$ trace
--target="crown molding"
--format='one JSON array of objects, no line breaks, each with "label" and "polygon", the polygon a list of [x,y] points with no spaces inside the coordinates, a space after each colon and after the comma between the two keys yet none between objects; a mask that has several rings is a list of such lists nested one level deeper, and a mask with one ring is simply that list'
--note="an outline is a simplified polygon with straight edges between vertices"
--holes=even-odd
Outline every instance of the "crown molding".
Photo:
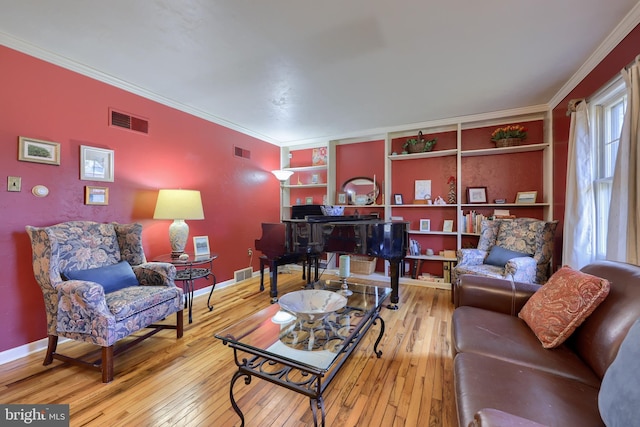
[{"label": "crown molding", "polygon": [[632,9],[590,56],[587,60],[550,100],[549,105],[552,110],[554,108],[593,70],[640,22],[640,1]]}]

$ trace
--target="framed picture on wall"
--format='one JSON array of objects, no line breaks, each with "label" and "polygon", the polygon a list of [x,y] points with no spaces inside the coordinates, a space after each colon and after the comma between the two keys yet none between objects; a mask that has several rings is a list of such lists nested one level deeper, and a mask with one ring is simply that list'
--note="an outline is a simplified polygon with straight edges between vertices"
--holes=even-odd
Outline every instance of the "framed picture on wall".
[{"label": "framed picture on wall", "polygon": [[107,187],[85,186],[85,205],[108,205],[109,197],[109,190]]},{"label": "framed picture on wall", "polygon": [[46,141],[23,137],[19,137],[19,149],[18,160],[28,162],[42,163],[54,165],[60,165],[60,143]]},{"label": "framed picture on wall", "polygon": [[100,181],[113,182],[114,180],[114,150],[85,146],[81,145],[80,148],[81,152],[80,157],[80,180]]},{"label": "framed picture on wall", "polygon": [[194,257],[210,255],[209,241],[208,236],[193,236],[194,250]]}]

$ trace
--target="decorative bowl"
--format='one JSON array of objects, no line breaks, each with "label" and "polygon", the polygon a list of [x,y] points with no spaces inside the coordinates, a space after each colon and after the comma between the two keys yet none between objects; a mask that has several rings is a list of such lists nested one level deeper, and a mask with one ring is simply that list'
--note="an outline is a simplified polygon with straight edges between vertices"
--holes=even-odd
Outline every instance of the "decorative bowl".
[{"label": "decorative bowl", "polygon": [[304,290],[296,291],[283,295],[279,300],[280,307],[285,310],[294,314],[299,318],[312,321],[324,318],[325,316],[342,308],[346,305],[347,299],[343,296],[331,291],[313,289],[311,290]]},{"label": "decorative bowl", "polygon": [[342,216],[344,213],[344,206],[335,206],[325,205],[320,207],[324,215],[329,216]]}]

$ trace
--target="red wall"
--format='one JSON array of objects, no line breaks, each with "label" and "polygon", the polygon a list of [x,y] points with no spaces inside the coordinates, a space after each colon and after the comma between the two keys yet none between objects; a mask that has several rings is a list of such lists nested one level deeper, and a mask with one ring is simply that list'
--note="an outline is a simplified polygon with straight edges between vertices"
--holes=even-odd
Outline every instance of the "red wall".
[{"label": "red wall", "polygon": [[[205,221],[188,221],[191,235],[209,235],[211,250],[220,254],[214,266],[218,281],[233,279],[233,271],[250,265],[247,250],[261,234],[261,222],[279,221],[279,184],[269,171],[279,168],[279,148],[270,144],[7,48],[0,45],[0,146],[3,150],[0,159],[1,180],[0,189],[0,262],[2,273],[0,307],[0,352],[46,337],[46,324],[42,294],[33,277],[30,243],[24,225],[44,226],[70,220],[141,222],[144,227],[143,235],[146,254],[150,257],[169,252],[168,233],[169,221],[152,220],[158,188],[198,189],[202,193]],[[115,182],[109,183],[79,180],[80,145],[112,149],[115,153]],[[61,165],[57,166],[17,161],[19,135],[61,143]],[[145,135],[108,126],[109,108],[149,119],[149,134]],[[107,186],[110,192],[109,206],[84,206],[84,189],[86,185]],[[22,176],[22,192],[6,192],[7,176]],[[50,188],[49,197],[37,198],[31,194],[31,187],[42,183]],[[251,151],[251,159],[234,157],[234,145]],[[255,254],[252,267],[257,270],[259,264]],[[193,250],[191,240],[186,250]],[[196,287],[206,286],[203,280]]]},{"label": "red wall", "polygon": [[555,218],[559,220],[559,224],[556,235],[556,242],[554,251],[557,266],[561,263],[562,248],[563,222],[565,213],[566,174],[567,164],[568,142],[570,123],[570,118],[566,114],[569,100],[589,97],[613,78],[627,65],[640,53],[640,26],[638,26],[628,34],[605,59],[572,90],[566,98],[561,101],[553,111],[554,168],[554,187],[553,191],[554,197],[553,205]]}]

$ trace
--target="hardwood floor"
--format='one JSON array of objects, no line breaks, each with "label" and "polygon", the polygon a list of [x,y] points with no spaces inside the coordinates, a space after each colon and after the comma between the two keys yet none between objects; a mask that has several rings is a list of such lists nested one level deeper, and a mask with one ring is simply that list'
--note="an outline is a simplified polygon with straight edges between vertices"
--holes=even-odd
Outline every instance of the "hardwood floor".
[{"label": "hardwood floor", "polygon": [[[46,367],[42,365],[44,351],[0,366],[0,403],[70,403],[70,426],[239,426],[241,421],[231,407],[229,396],[230,379],[236,370],[231,349],[214,337],[215,333],[238,320],[269,305],[268,291],[259,292],[259,279],[254,278],[214,292],[212,313],[206,307],[206,296],[197,297],[194,302],[194,323],[188,325],[186,318],[184,339],[176,340],[174,331],[164,331],[115,358],[115,380],[109,384],[102,384],[99,372],[70,366],[57,361]],[[450,321],[452,310],[449,291],[416,286],[401,286],[399,311],[383,308],[381,315],[386,324],[386,331],[379,347],[383,353],[380,359],[376,358],[372,349],[377,333],[377,326],[367,334],[325,393],[326,426],[457,426],[453,393],[452,361],[450,347]],[[259,379],[253,379],[249,385],[237,380],[233,394],[244,413],[246,426],[304,426],[313,424],[308,398]],[[279,275],[279,295],[301,288],[303,282],[298,273]],[[61,352],[79,356],[95,347],[67,341],[58,347]]]}]

